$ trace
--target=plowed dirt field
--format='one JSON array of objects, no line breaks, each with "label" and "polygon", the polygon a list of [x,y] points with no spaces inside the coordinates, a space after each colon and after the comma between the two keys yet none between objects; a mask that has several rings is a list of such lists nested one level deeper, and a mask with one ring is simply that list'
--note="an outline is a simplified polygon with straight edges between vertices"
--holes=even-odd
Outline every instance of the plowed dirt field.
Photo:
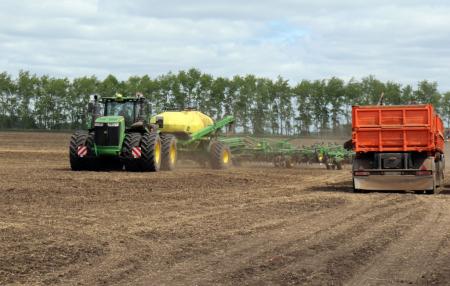
[{"label": "plowed dirt field", "polygon": [[248,165],[223,171],[210,170],[186,163],[173,172],[143,173],[109,172],[73,172],[69,169],[67,149],[69,134],[61,134],[0,132],[0,285],[291,285],[448,285],[450,281],[450,196],[445,193],[438,195],[419,195],[399,193],[352,194],[350,169],[329,172],[320,166],[298,167],[287,170],[265,165]]}]

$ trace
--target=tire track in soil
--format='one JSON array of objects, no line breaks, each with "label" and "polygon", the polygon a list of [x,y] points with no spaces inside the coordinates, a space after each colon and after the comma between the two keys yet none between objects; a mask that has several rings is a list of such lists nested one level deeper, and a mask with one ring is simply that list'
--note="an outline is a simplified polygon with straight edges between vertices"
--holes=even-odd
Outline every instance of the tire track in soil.
[{"label": "tire track in soil", "polygon": [[[216,283],[220,284],[226,281],[232,284],[237,283],[247,283],[247,279],[260,274],[269,268],[263,264],[272,257],[276,257],[290,247],[317,239],[322,236],[327,237],[330,233],[338,233],[329,239],[329,245],[344,232],[353,226],[344,225],[348,222],[357,223],[356,229],[365,224],[368,216],[378,215],[380,220],[386,216],[385,212],[392,208],[396,210],[400,209],[403,203],[406,210],[417,204],[413,199],[409,200],[398,197],[389,197],[385,196],[379,201],[379,196],[371,197],[373,204],[347,205],[345,209],[339,208],[325,211],[319,214],[315,214],[299,219],[289,221],[289,225],[282,229],[278,228],[239,240],[225,246],[225,250],[208,255],[191,257],[184,263],[178,263],[168,272],[177,274],[161,277],[154,276],[151,280],[159,284],[170,284],[175,281],[189,284]],[[298,227],[303,224],[308,227]]]},{"label": "tire track in soil", "polygon": [[[3,257],[15,257],[0,268],[0,272],[19,268],[23,276],[11,275],[7,280],[13,284],[44,285],[48,284],[71,285],[217,285],[262,284],[285,285],[299,284],[334,285],[366,283],[372,285],[412,283],[444,285],[450,281],[450,237],[449,232],[450,196],[420,196],[401,194],[354,194],[350,192],[350,172],[346,171],[327,171],[317,168],[274,169],[270,166],[246,167],[217,172],[187,165],[174,172],[162,172],[154,174],[136,174],[121,172],[69,172],[66,150],[68,137],[51,134],[36,135],[24,133],[17,150],[40,150],[36,152],[0,152],[1,191],[3,196],[0,208],[4,233],[15,234],[0,240]],[[49,252],[44,263],[28,256]],[[0,140],[1,150],[9,146],[2,133]],[[6,137],[17,143],[16,133]],[[31,139],[23,145],[23,138]]]},{"label": "tire track in soil", "polygon": [[[112,251],[108,255],[97,262],[95,272],[86,271],[81,279],[80,284],[89,285],[98,283],[103,284],[107,282],[114,284],[119,284],[122,282],[130,280],[139,273],[148,269],[156,270],[154,263],[157,262],[148,255],[143,256],[142,250],[147,249],[153,257],[161,257],[156,265],[163,265],[164,269],[174,263],[178,263],[190,259],[192,255],[204,254],[206,255],[212,252],[212,250],[201,250],[195,243],[187,239],[176,237],[174,244],[168,245],[160,245],[156,247],[159,251],[155,251],[155,248],[145,238],[147,233],[149,238],[154,238],[156,234],[152,232],[146,233],[136,233],[132,240],[124,234],[123,239],[129,247],[125,247],[124,245],[114,246]],[[265,196],[257,199],[252,198],[251,203],[245,208],[236,209],[231,202],[218,208],[210,207],[199,209],[197,214],[180,216],[176,221],[164,223],[164,228],[169,228],[178,227],[178,232],[180,224],[197,224],[201,225],[201,221],[208,217],[232,216],[233,219],[239,219],[239,212],[243,212],[254,207],[255,205],[271,203],[276,204],[282,203],[286,201],[286,197],[269,197]],[[225,235],[218,239],[213,237],[210,242],[213,244],[221,244],[233,235]],[[274,227],[278,228],[283,222],[279,224],[261,227],[269,229]],[[307,185],[310,185],[315,181],[311,178]],[[297,198],[303,198],[304,194],[299,194]],[[167,253],[176,256],[174,257],[168,257]],[[267,187],[267,193],[269,194],[271,189]],[[224,192],[222,196],[228,196]],[[136,259],[132,259],[128,257],[136,257]],[[140,250],[135,251],[136,247]],[[288,197],[291,199],[296,197]],[[128,267],[123,266],[128,264]]]},{"label": "tire track in soil", "polygon": [[[407,211],[406,214],[402,215],[398,219],[391,215],[392,221],[386,223],[381,221],[376,225],[372,225],[362,231],[346,235],[344,239],[339,238],[332,242],[326,241],[320,244],[321,252],[308,255],[304,260],[304,253],[293,252],[302,258],[292,263],[280,273],[274,275],[270,275],[267,279],[273,282],[279,281],[283,281],[287,284],[296,284],[300,281],[306,284],[314,284],[319,285],[323,284],[342,285],[345,280],[352,276],[352,273],[362,266],[370,262],[369,258],[387,247],[393,240],[404,235],[409,226],[405,222],[415,221],[420,219],[421,215],[420,211]],[[301,269],[300,276],[297,272]],[[337,243],[339,246],[335,248]]]},{"label": "tire track in soil", "polygon": [[[366,215],[357,220],[345,222],[337,229],[322,231],[320,236],[315,236],[313,240],[298,240],[294,243],[290,242],[283,248],[275,249],[269,253],[260,257],[256,262],[256,266],[244,269],[246,274],[250,268],[251,275],[242,275],[241,270],[236,273],[232,273],[231,278],[238,278],[250,281],[255,284],[259,284],[265,281],[283,281],[291,283],[298,281],[309,283],[316,281],[329,282],[335,280],[337,275],[328,268],[322,269],[324,265],[329,265],[329,260],[349,250],[354,252],[360,243],[365,244],[371,241],[376,237],[376,233],[367,239],[361,239],[366,235],[373,232],[374,227],[385,225],[385,220],[395,217],[395,221],[399,220],[410,215],[409,209],[417,205],[417,201],[396,206],[392,208],[386,208],[376,213],[373,212]],[[302,273],[297,273],[300,268]],[[337,259],[339,260],[345,261],[345,259]],[[303,266],[308,264],[308,268]],[[344,271],[339,271],[336,273],[341,273]]]},{"label": "tire track in soil", "polygon": [[450,214],[445,209],[445,205],[449,203],[441,197],[427,197],[419,197],[424,204],[422,208],[426,209],[424,215],[417,223],[409,225],[409,231],[398,240],[391,244],[389,247],[372,259],[369,266],[365,267],[355,274],[346,284],[349,285],[374,285],[397,284],[418,284],[427,273],[432,273],[435,266],[436,259],[448,242],[448,234],[444,231],[435,231],[446,229],[450,224]]}]

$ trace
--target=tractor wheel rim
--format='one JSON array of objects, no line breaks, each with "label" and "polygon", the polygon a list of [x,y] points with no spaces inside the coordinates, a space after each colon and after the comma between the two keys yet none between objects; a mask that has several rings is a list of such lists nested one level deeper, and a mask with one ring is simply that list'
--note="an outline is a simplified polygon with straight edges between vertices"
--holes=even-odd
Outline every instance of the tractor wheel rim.
[{"label": "tractor wheel rim", "polygon": [[170,148],[169,157],[170,157],[170,161],[173,165],[175,163],[176,159],[176,148],[174,144],[172,144]]},{"label": "tractor wheel rim", "polygon": [[222,160],[224,164],[228,164],[229,160],[229,153],[226,149],[223,153],[222,158]]},{"label": "tractor wheel rim", "polygon": [[155,145],[155,160],[156,164],[159,164],[160,163],[161,153],[161,143],[158,141]]}]

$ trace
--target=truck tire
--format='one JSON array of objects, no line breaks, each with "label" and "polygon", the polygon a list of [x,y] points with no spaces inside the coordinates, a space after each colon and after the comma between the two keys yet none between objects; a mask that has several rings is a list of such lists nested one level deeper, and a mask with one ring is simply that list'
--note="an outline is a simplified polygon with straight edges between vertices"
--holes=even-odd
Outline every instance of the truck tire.
[{"label": "truck tire", "polygon": [[94,152],[93,149],[94,144],[93,133],[89,134],[85,131],[76,131],[71,137],[69,149],[70,163],[71,168],[73,171],[92,170],[94,166],[93,165]]},{"label": "truck tire", "polygon": [[228,146],[219,141],[214,141],[216,142],[211,143],[210,151],[211,167],[214,169],[225,169],[230,167],[232,163],[231,152]]},{"label": "truck tire", "polygon": [[169,171],[174,170],[176,165],[177,159],[177,142],[176,137],[170,134],[162,134],[161,137],[162,150],[161,159],[161,170]]},{"label": "truck tire", "polygon": [[161,141],[159,135],[155,132],[149,133],[147,132],[143,134],[136,132],[131,132],[126,134],[123,145],[122,152],[123,163],[127,171],[138,172],[154,172],[159,171],[161,162]]}]

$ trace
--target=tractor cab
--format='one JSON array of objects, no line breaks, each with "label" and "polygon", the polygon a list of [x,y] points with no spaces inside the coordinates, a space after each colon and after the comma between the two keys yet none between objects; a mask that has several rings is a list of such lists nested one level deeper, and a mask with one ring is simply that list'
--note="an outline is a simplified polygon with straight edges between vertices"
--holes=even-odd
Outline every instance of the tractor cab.
[{"label": "tractor cab", "polygon": [[92,123],[90,132],[93,136],[96,155],[118,156],[121,152],[126,133],[131,132],[137,132],[144,133],[148,131],[148,106],[145,98],[141,95],[134,97],[125,97],[119,94],[113,97],[104,97],[100,99],[94,96],[94,102],[89,105],[89,111],[92,115]]},{"label": "tractor cab", "polygon": [[115,97],[103,97],[99,101],[97,97],[94,97],[94,102],[90,104],[89,110],[92,112],[93,125],[94,127],[100,125],[99,123],[107,123],[111,125],[124,123],[124,127],[127,129],[132,128],[133,125],[145,125],[148,118],[149,110],[146,100],[141,94],[135,97],[125,97],[117,93]]}]

